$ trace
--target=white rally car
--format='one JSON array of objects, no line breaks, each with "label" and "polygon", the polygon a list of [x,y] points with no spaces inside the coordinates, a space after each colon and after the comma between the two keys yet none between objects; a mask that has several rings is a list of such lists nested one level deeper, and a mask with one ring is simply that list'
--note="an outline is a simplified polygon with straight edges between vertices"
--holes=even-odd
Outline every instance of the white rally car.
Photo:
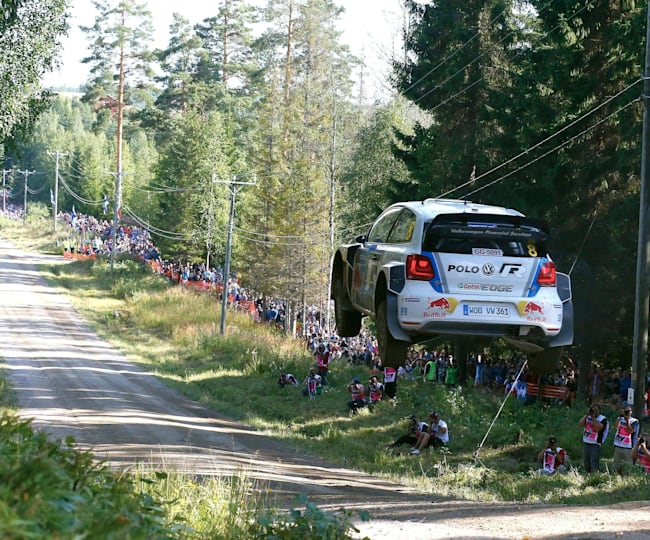
[{"label": "white rally car", "polygon": [[356,238],[354,243],[340,246],[333,259],[331,298],[335,301],[335,316],[339,335],[347,337],[359,334],[362,316],[375,316],[380,356],[386,365],[400,365],[409,344],[441,336],[483,336],[504,338],[531,356],[558,358],[562,347],[573,342],[573,312],[569,277],[556,271],[555,264],[547,253],[549,234],[545,226],[515,210],[460,200],[428,199],[394,204],[386,209],[371,226],[367,234]]}]

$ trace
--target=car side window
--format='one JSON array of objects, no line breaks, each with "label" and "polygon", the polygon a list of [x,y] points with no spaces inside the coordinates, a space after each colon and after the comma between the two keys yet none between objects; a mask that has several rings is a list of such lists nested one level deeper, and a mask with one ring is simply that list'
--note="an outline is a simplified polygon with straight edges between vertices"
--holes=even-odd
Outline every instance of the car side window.
[{"label": "car side window", "polygon": [[400,208],[396,208],[389,211],[379,218],[370,231],[367,238],[367,242],[372,243],[387,243],[389,235],[398,216],[402,209]]},{"label": "car side window", "polygon": [[404,209],[399,216],[392,230],[388,239],[388,243],[406,243],[411,241],[415,227],[416,217],[411,211]]}]

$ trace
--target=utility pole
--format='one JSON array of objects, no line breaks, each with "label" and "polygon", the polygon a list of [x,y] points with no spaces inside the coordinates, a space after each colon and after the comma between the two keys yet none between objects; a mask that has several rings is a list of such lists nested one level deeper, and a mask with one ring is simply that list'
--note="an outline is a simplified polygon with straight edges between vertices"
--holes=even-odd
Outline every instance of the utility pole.
[{"label": "utility pole", "polygon": [[6,218],[7,213],[6,208],[6,176],[10,173],[12,172],[12,168],[7,170],[2,170],[3,186],[3,214]]},{"label": "utility pole", "polygon": [[62,156],[66,156],[70,154],[67,152],[58,152],[60,151],[52,152],[47,151],[47,154],[51,156],[54,155],[55,157],[55,186],[54,190],[53,213],[53,229],[56,234],[57,228],[58,199],[59,168],[59,158]]},{"label": "utility pole", "polygon": [[[113,234],[112,245],[110,255],[110,272],[113,272],[115,253],[117,245],[117,236],[118,222],[120,217],[120,213],[122,196],[122,178],[123,174],[120,167],[116,173],[106,171],[106,173],[115,177],[115,199],[113,215]],[[121,162],[117,165],[121,166]]]},{"label": "utility pole", "polygon": [[33,174],[36,174],[37,171],[33,170],[32,171],[24,170],[23,171],[17,170],[16,172],[24,175],[24,200],[23,217],[23,221],[26,221],[27,213],[27,203],[28,181],[28,177]]},{"label": "utility pole", "polygon": [[227,245],[223,279],[222,306],[220,332],[221,336],[225,334],[226,324],[226,316],[228,292],[228,283],[230,271],[230,263],[232,247],[232,238],[235,210],[235,205],[236,193],[242,189],[247,185],[256,185],[256,182],[246,182],[236,181],[236,175],[229,181],[221,181],[213,179],[213,183],[223,183],[228,184],[231,194],[229,222],[228,226]]},{"label": "utility pole", "polygon": [[646,52],[644,72],[642,97],[644,105],[643,123],[639,222],[636,280],[634,335],[632,361],[632,398],[634,414],[637,418],[643,418],[643,405],[646,382],[648,343],[648,331],[650,286],[649,273],[650,268],[649,253],[649,204],[650,200],[648,191],[650,182],[648,166],[650,165],[650,143],[648,139],[650,135],[650,113],[649,109],[650,91],[650,2],[648,8],[646,26]]}]

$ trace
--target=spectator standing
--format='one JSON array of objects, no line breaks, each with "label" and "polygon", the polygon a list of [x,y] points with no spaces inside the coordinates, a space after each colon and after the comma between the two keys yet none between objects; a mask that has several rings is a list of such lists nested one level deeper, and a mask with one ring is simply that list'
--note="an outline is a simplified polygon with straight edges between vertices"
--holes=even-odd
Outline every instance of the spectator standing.
[{"label": "spectator standing", "polygon": [[606,439],[609,427],[607,419],[601,412],[599,404],[593,404],[579,422],[579,425],[583,427],[583,462],[584,468],[587,473],[598,472],[600,467],[601,443]]},{"label": "spectator standing", "polygon": [[446,372],[447,358],[445,349],[440,353],[436,361],[437,378],[438,382],[443,383],[445,382]]},{"label": "spectator standing", "polygon": [[372,408],[376,402],[383,400],[384,389],[384,385],[378,380],[377,376],[372,375],[370,378],[368,384],[368,406]]},{"label": "spectator standing", "polygon": [[648,448],[648,433],[641,433],[631,452],[631,455],[633,462],[644,469],[646,473],[650,473],[650,451]]},{"label": "spectator standing", "polygon": [[351,399],[347,405],[350,410],[351,414],[357,414],[359,409],[365,407],[367,403],[365,393],[365,388],[358,377],[354,377],[351,383],[347,386],[347,390],[351,393]]},{"label": "spectator standing", "polygon": [[319,384],[320,380],[320,376],[316,374],[315,368],[310,368],[307,376],[304,382],[305,387],[303,390],[303,394],[311,399],[315,398],[317,394],[317,388]]},{"label": "spectator standing", "polygon": [[591,369],[588,375],[588,387],[587,391],[588,399],[590,403],[594,401],[601,395],[604,382],[604,371],[600,367],[595,364],[592,364]]},{"label": "spectator standing", "polygon": [[384,390],[385,394],[391,399],[395,398],[396,392],[396,385],[397,371],[393,367],[385,366],[383,368]]},{"label": "spectator standing", "polygon": [[614,428],[614,455],[613,464],[614,470],[620,474],[623,472],[623,463],[633,464],[631,452],[635,445],[637,440],[640,426],[639,420],[633,417],[631,406],[628,405],[623,407],[621,414],[618,418]]},{"label": "spectator standing", "polygon": [[322,342],[318,347],[315,355],[318,367],[318,373],[322,380],[322,385],[327,385],[328,366],[330,359],[330,353],[328,347]]},{"label": "spectator standing", "polygon": [[542,468],[537,471],[541,474],[551,475],[557,472],[563,473],[566,472],[566,454],[565,450],[557,445],[557,439],[554,437],[549,437],[546,448],[539,452],[538,459],[542,464]]},{"label": "spectator standing", "polygon": [[484,363],[483,359],[482,354],[477,354],[475,361],[475,366],[474,387],[478,387],[482,386],[483,382],[484,372]]},{"label": "spectator standing", "polygon": [[513,388],[516,394],[517,400],[524,403],[528,401],[527,390],[527,385],[526,381],[520,378],[514,383]]},{"label": "spectator standing", "polygon": [[619,380],[619,395],[623,401],[627,401],[628,397],[628,393],[629,387],[630,389],[632,385],[631,374],[629,370],[624,370]]},{"label": "spectator standing", "polygon": [[424,378],[423,376],[425,382],[436,382],[437,378],[436,369],[436,363],[434,358],[431,356],[424,366]]},{"label": "spectator standing", "polygon": [[447,386],[454,386],[458,384],[458,367],[455,365],[453,356],[450,354],[447,360],[447,364],[445,376],[445,381],[444,381]]}]

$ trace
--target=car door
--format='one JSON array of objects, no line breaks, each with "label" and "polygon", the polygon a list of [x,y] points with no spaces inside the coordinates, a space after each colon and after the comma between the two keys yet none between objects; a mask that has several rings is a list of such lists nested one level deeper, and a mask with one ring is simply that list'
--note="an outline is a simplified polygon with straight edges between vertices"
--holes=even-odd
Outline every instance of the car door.
[{"label": "car door", "polygon": [[356,252],[354,264],[354,286],[352,292],[352,301],[366,312],[372,312],[374,308],[374,293],[378,272],[381,267],[389,236],[402,209],[401,207],[388,208],[377,220],[370,230],[365,241]]}]

